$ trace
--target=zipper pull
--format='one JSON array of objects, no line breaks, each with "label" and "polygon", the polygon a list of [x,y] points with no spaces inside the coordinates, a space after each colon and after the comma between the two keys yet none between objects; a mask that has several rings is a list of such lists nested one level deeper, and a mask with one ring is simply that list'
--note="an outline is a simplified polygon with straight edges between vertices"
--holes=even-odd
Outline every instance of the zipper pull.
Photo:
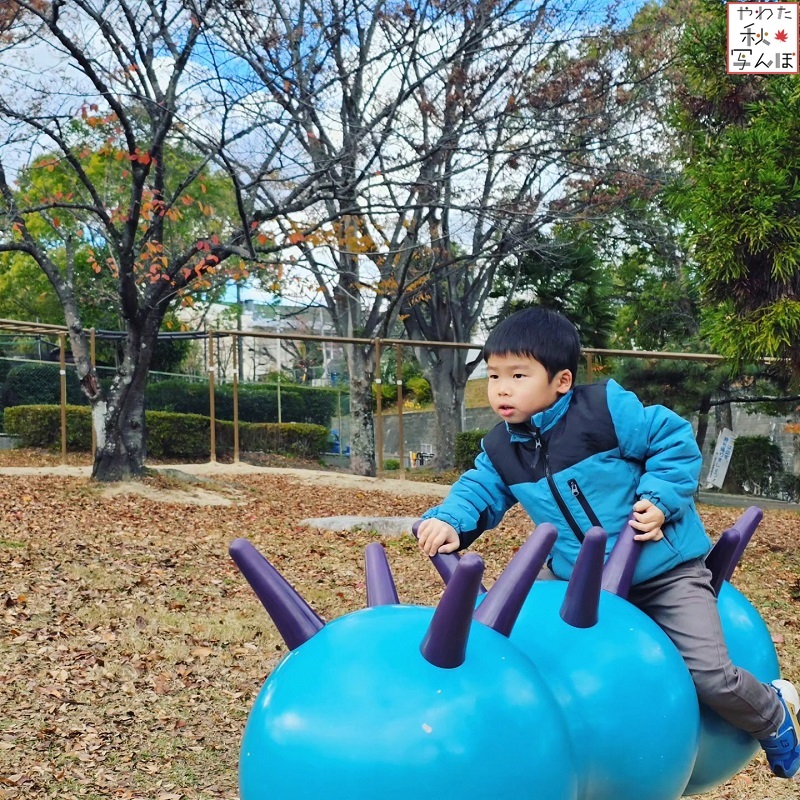
[{"label": "zipper pull", "polygon": [[576,480],[572,478],[568,483],[569,489],[570,487],[571,492],[576,498],[580,496],[581,492]]}]

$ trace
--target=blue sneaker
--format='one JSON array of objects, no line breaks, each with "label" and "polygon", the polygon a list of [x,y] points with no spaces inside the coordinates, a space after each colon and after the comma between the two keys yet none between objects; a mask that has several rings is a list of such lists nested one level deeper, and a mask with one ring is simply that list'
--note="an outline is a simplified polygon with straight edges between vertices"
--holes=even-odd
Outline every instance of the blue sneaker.
[{"label": "blue sneaker", "polygon": [[790,682],[783,680],[774,680],[771,685],[777,693],[785,712],[783,721],[775,735],[758,741],[765,751],[771,771],[777,776],[783,778],[793,778],[800,770],[800,725],[796,716],[800,711],[800,697],[797,690]]}]

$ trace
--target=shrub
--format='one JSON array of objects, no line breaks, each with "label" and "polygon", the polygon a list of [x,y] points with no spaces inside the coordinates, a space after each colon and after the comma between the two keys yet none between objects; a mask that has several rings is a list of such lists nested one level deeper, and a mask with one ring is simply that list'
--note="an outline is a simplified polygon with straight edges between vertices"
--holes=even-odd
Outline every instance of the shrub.
[{"label": "shrub", "polygon": [[729,467],[730,477],[737,490],[759,495],[769,494],[779,491],[784,481],[784,469],[780,448],[766,436],[741,436],[736,439]]},{"label": "shrub", "polygon": [[[6,432],[20,437],[21,447],[61,448],[61,407],[56,405],[20,405],[4,409],[4,423]],[[67,449],[74,451],[91,451],[91,412],[88,406],[66,406]]]},{"label": "shrub", "polygon": [[[397,400],[397,387],[396,383],[387,381],[381,384],[381,402],[383,407],[395,404]],[[372,383],[371,390],[373,401],[373,410],[377,409],[377,404],[378,384]]]},{"label": "shrub", "polygon": [[[329,430],[323,426],[306,423],[240,423],[240,450],[255,452],[271,452],[284,453],[301,457],[317,457],[326,452],[329,435]],[[224,439],[227,449],[233,450],[233,423],[223,423],[224,427],[223,437],[230,437]]]},{"label": "shrub", "polygon": [[384,459],[383,466],[386,471],[394,471],[399,470],[400,466],[400,461],[397,459],[393,459]]},{"label": "shrub", "polygon": [[[2,392],[2,403],[5,407],[27,405],[59,404],[61,399],[60,388],[60,365],[46,362],[40,363],[23,363],[12,367],[7,373]],[[88,405],[88,401],[82,391],[74,367],[67,367],[66,374],[67,403],[71,405]]]},{"label": "shrub", "polygon": [[209,415],[209,385],[207,381],[201,382],[184,381],[176,379],[170,379],[161,381],[148,383],[146,391],[146,406],[149,411],[177,412],[186,414]]},{"label": "shrub", "polygon": [[455,449],[455,463],[456,469],[463,471],[472,467],[475,459],[481,451],[481,440],[489,432],[485,430],[476,430],[472,431],[466,431],[458,434],[456,438]]},{"label": "shrub", "polygon": [[178,458],[193,459],[208,458],[210,454],[210,418],[207,416],[158,411],[145,411],[146,445],[148,458]]},{"label": "shrub", "polygon": [[413,395],[416,401],[421,404],[426,404],[432,402],[432,391],[429,383],[424,377],[416,376],[409,379],[406,383],[406,387],[408,392]]},{"label": "shrub", "polygon": [[[210,417],[200,415],[169,412],[147,411],[145,415],[148,458],[164,458],[201,459],[210,457]],[[245,423],[240,423],[240,450],[274,452],[304,457],[315,457],[325,453],[329,430],[322,426],[304,423]],[[7,432],[20,436],[22,446],[52,448],[61,447],[61,419],[60,406],[35,406],[17,406],[6,410]],[[67,406],[67,446],[70,451],[91,451],[91,413],[88,407]],[[234,428],[233,422],[218,420],[215,427],[217,452],[221,454],[233,452]]]},{"label": "shrub", "polygon": [[[209,387],[208,381],[192,382],[173,379],[149,384],[146,393],[146,404],[149,411],[166,411],[210,416]],[[292,384],[281,389],[281,418],[283,422],[298,422],[328,426],[336,408],[336,390],[313,388]],[[238,387],[239,420],[253,423],[278,422],[278,395],[275,385],[257,384],[243,384]],[[215,387],[215,419],[233,420],[233,385],[223,384]]]},{"label": "shrub", "polygon": [[15,366],[19,365],[19,362],[14,359],[5,357],[0,352],[0,387],[4,383],[8,372]]}]

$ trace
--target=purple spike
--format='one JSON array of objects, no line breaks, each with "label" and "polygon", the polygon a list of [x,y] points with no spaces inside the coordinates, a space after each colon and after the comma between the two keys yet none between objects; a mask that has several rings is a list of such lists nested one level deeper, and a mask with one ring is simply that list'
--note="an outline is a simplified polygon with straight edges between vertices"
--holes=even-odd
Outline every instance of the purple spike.
[{"label": "purple spike", "polygon": [[421,653],[426,660],[435,666],[446,669],[459,667],[464,663],[472,619],[472,614],[477,597],[484,568],[484,561],[476,553],[469,553],[459,560],[459,564],[446,588],[432,619],[420,648]]},{"label": "purple spike", "polygon": [[267,611],[290,650],[296,649],[323,627],[325,623],[308,605],[296,591],[247,539],[239,538],[230,544],[229,553]]},{"label": "purple spike", "polygon": [[720,537],[706,558],[705,563],[712,574],[711,584],[718,596],[727,574],[732,573],[742,537],[740,532],[735,528],[728,528]]},{"label": "purple spike", "polygon": [[368,607],[398,604],[399,600],[384,547],[378,542],[373,542],[367,545],[365,552],[365,562],[367,601]]},{"label": "purple spike", "polygon": [[732,527],[740,533],[741,539],[735,553],[734,559],[725,577],[729,582],[733,574],[740,561],[745,550],[755,532],[763,517],[763,510],[756,506],[752,506],[747,508],[743,514],[738,518]]},{"label": "purple spike", "polygon": [[557,537],[556,528],[547,522],[536,528],[529,538],[523,544],[491,588],[483,601],[474,614],[474,618],[507,637],[509,636],[532,586],[536,579]]},{"label": "purple spike", "polygon": [[[280,583],[288,590],[289,594],[294,593],[299,601],[299,606],[303,613],[312,625],[325,624],[323,619],[317,615],[314,611],[267,559],[250,543],[247,540],[241,539],[236,541],[243,542],[245,546],[242,549],[249,553],[253,562],[253,569],[262,571],[266,575]],[[231,554],[233,558],[234,547],[238,552],[239,548],[234,541],[231,546]]]},{"label": "purple spike", "polygon": [[580,628],[592,627],[597,623],[603,565],[607,538],[607,534],[602,528],[594,526],[586,534],[570,578],[560,613],[561,618],[569,625]]},{"label": "purple spike", "polygon": [[[450,553],[444,554],[438,553],[429,557],[433,565],[446,585],[449,583],[460,561],[461,557],[456,553]],[[417,539],[417,529],[423,520],[417,520],[412,526],[412,533]],[[480,589],[480,593],[487,593],[485,587],[481,584]]]},{"label": "purple spike", "polygon": [[608,591],[626,599],[629,593],[633,576],[644,542],[636,541],[633,537],[640,533],[629,524],[634,515],[630,515],[627,523],[620,532],[603,569],[602,582],[602,589]]}]

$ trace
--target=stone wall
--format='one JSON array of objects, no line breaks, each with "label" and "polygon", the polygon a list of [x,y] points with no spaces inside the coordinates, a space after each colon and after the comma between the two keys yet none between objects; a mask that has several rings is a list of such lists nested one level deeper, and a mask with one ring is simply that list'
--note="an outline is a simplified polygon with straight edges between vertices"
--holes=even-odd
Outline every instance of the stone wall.
[{"label": "stone wall", "polygon": [[[773,440],[781,449],[785,469],[800,475],[800,434],[792,434],[786,430],[787,424],[793,421],[783,416],[778,417],[761,414],[747,414],[740,408],[732,406],[733,432],[739,436],[766,436]],[[406,411],[403,415],[404,443],[406,466],[411,466],[408,462],[408,452],[429,452],[428,445],[435,450],[435,414],[431,412],[420,412]],[[398,417],[396,411],[383,414],[384,458],[399,458]],[[497,423],[498,417],[488,408],[467,409],[465,430],[487,430]],[[718,432],[712,417],[703,450],[704,464],[701,479],[705,476],[715,448]],[[342,417],[343,443],[349,444],[349,417]],[[338,427],[339,419],[332,421],[332,427]]]}]

